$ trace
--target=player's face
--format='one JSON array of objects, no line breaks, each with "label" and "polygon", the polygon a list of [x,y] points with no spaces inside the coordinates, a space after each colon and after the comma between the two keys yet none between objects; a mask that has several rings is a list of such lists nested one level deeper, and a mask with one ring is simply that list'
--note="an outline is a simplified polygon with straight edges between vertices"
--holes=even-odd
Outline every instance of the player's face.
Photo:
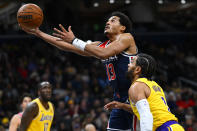
[{"label": "player's face", "polygon": [[133,57],[130,59],[130,63],[128,65],[128,71],[133,70],[136,68],[136,63],[137,57]]},{"label": "player's face", "polygon": [[49,101],[51,99],[52,93],[52,87],[50,85],[46,85],[42,87],[41,87],[39,91],[40,93],[40,97],[45,101]]},{"label": "player's face", "polygon": [[119,19],[120,21],[120,18],[116,16],[113,16],[109,18],[106,24],[104,31],[105,34],[117,34],[121,32],[121,30],[122,24],[121,26]]},{"label": "player's face", "polygon": [[29,103],[33,100],[29,97],[24,97],[22,102],[21,106],[23,110],[27,107],[28,103]]},{"label": "player's face", "polygon": [[136,61],[137,57],[133,57],[128,65],[127,78],[130,78],[128,79],[133,80],[134,76],[135,76],[134,72],[136,68]]}]

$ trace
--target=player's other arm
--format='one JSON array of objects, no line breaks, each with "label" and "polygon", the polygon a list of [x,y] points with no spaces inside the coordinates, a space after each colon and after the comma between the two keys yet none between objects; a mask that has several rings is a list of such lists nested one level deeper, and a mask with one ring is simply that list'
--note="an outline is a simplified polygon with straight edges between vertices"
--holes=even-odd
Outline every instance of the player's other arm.
[{"label": "player's other arm", "polygon": [[9,127],[9,131],[17,131],[18,126],[19,128],[20,118],[16,115],[14,115],[11,120]]},{"label": "player's other arm", "polygon": [[144,83],[138,82],[136,82],[130,87],[129,92],[129,96],[132,101],[133,102],[134,102],[139,113],[140,117],[140,125],[141,131],[152,131],[153,127],[153,118],[152,114],[150,110],[149,104],[147,100],[147,99],[150,94],[150,88]]},{"label": "player's other arm", "polygon": [[109,103],[104,106],[104,109],[108,110],[117,109],[122,109],[129,112],[133,114],[133,112],[131,106],[129,104],[123,103],[117,101],[113,101]]},{"label": "player's other arm", "polygon": [[37,116],[39,109],[37,104],[36,103],[32,103],[28,105],[24,112],[21,120],[20,131],[26,131],[34,118]]}]

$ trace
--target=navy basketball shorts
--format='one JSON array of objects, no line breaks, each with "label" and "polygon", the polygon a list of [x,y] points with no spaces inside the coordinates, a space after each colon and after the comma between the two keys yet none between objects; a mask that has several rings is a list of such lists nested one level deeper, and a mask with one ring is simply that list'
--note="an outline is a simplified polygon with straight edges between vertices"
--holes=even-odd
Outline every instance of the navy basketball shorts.
[{"label": "navy basketball shorts", "polygon": [[135,116],[134,116],[130,113],[121,109],[113,109],[110,114],[110,117],[108,123],[107,131],[135,131],[135,129],[134,129],[136,126],[136,120],[137,120]]}]

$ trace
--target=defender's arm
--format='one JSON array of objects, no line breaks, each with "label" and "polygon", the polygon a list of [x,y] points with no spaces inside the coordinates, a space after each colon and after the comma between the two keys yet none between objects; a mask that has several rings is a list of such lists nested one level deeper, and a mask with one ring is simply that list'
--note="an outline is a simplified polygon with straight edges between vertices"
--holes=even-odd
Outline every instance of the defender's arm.
[{"label": "defender's arm", "polygon": [[135,83],[130,87],[129,92],[129,96],[132,101],[133,102],[134,102],[139,113],[140,117],[140,125],[141,131],[152,131],[153,127],[153,118],[152,114],[150,110],[149,104],[147,100],[147,99],[150,94],[150,90],[145,83],[137,82]]}]

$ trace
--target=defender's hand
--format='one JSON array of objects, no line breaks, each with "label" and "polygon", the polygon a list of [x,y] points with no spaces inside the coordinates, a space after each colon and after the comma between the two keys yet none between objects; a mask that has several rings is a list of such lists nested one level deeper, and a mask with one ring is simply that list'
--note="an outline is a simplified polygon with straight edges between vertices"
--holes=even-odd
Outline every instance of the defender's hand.
[{"label": "defender's hand", "polygon": [[56,29],[58,28],[54,28],[54,31],[57,32],[52,34],[57,37],[66,42],[71,43],[75,37],[71,29],[71,26],[68,27],[68,32],[60,23],[59,26],[61,29],[61,30]]},{"label": "defender's hand", "polygon": [[104,109],[108,110],[117,109],[122,109],[123,105],[123,103],[117,101],[113,101],[109,103],[104,106]]}]

